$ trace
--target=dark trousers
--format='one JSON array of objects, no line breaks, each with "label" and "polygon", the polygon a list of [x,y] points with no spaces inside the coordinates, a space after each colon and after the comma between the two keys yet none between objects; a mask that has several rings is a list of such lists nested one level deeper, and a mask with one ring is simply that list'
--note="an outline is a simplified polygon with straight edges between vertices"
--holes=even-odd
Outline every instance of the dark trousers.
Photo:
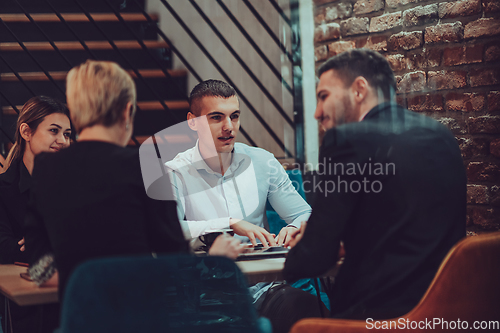
[{"label": "dark trousers", "polygon": [[270,289],[267,293],[260,309],[259,315],[268,318],[271,322],[273,329],[273,333],[284,333],[289,332],[294,323],[303,318],[329,316],[329,312],[322,302],[318,302],[318,298],[311,294],[286,284],[281,284]]}]

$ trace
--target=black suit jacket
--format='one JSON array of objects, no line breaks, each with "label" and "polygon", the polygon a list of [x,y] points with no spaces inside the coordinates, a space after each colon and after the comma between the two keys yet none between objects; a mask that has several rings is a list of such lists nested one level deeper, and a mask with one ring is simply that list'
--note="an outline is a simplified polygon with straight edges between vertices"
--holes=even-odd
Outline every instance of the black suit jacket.
[{"label": "black suit jacket", "polygon": [[0,175],[0,264],[11,264],[17,261],[22,262],[28,262],[28,252],[21,252],[18,243],[24,236],[24,221],[31,185],[31,176],[25,166],[21,158],[12,162],[8,170],[4,173]]},{"label": "black suit jacket", "polygon": [[181,230],[177,215],[175,202],[153,200],[147,196],[142,180],[138,150],[123,148],[108,142],[79,142],[60,152],[53,154],[40,154],[35,160],[32,191],[26,219],[26,247],[34,251],[32,262],[47,252],[53,252],[59,273],[59,288],[62,297],[67,280],[72,272],[78,265],[86,260],[99,257],[187,251],[188,247]]},{"label": "black suit jacket", "polygon": [[302,240],[288,254],[284,270],[285,279],[291,280],[323,274],[338,261],[339,242],[343,240],[346,253],[344,261],[330,294],[332,316],[348,318],[389,318],[405,314],[416,305],[428,287],[442,260],[453,245],[465,235],[466,197],[466,177],[460,151],[454,137],[447,128],[432,119],[409,111],[395,104],[386,103],[373,108],[361,122],[341,125],[327,132],[322,145],[320,157],[320,171],[323,191],[316,194],[313,210]]}]

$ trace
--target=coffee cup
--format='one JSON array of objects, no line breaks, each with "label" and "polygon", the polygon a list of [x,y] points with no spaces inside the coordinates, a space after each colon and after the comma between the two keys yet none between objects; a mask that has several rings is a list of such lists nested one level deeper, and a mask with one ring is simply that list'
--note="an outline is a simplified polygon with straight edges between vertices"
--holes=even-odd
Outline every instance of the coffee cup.
[{"label": "coffee cup", "polygon": [[214,242],[217,237],[223,234],[228,234],[232,236],[234,236],[234,231],[232,230],[227,230],[223,229],[225,230],[219,230],[207,233],[202,235],[198,237],[200,241],[204,244],[203,249],[203,250],[208,251]]}]

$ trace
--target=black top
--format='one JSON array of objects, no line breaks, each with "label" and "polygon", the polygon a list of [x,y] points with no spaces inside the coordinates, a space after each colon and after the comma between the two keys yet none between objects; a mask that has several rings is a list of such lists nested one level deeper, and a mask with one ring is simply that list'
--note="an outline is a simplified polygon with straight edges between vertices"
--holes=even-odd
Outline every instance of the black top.
[{"label": "black top", "polygon": [[146,195],[141,174],[138,150],[123,148],[109,143],[85,141],[75,144],[59,153],[38,155],[35,162],[31,200],[26,219],[26,247],[32,248],[36,255],[32,258],[32,262],[45,253],[53,251],[59,274],[59,288],[62,296],[69,275],[77,265],[88,259],[109,256],[175,252],[189,250],[178,221],[175,202],[153,200]]},{"label": "black top", "polygon": [[[444,257],[453,245],[465,235],[466,197],[466,177],[460,150],[454,137],[446,127],[427,117],[414,113],[394,104],[387,103],[378,106],[371,110],[361,122],[341,125],[327,132],[321,150],[320,161],[326,168],[320,170],[323,192],[317,193],[312,213],[302,240],[288,254],[284,270],[285,279],[290,280],[323,274],[338,261],[339,241],[344,241],[346,256],[330,294],[333,316],[345,318],[391,318],[405,314],[417,304],[427,289]],[[330,194],[324,190],[327,181]],[[336,188],[332,193],[333,183]]]},{"label": "black top", "polygon": [[32,181],[29,173],[21,159],[12,162],[6,173],[0,174],[0,264],[11,264],[17,261],[22,262],[28,262],[28,252],[21,252],[18,243],[24,236],[24,219]]}]

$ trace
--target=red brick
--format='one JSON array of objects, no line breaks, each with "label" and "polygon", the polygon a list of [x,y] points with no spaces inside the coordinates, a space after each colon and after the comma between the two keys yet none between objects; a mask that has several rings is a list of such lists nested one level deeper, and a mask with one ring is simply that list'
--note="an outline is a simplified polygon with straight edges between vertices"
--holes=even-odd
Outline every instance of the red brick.
[{"label": "red brick", "polygon": [[496,163],[490,162],[486,162],[480,161],[482,162],[470,162],[467,167],[467,175],[469,182],[474,181],[495,182],[500,181],[500,166]]},{"label": "red brick", "polygon": [[485,61],[487,62],[496,61],[500,60],[500,46],[496,44],[495,45],[491,45],[487,46],[485,53]]},{"label": "red brick", "polygon": [[401,71],[406,69],[406,60],[403,54],[395,54],[393,55],[387,55],[386,58],[388,61],[393,71],[396,72]]},{"label": "red brick", "polygon": [[469,134],[500,134],[500,116],[495,116],[487,115],[485,116],[471,117],[467,119],[467,123],[469,128]]},{"label": "red brick", "polygon": [[479,63],[482,62],[482,57],[484,46],[485,45],[480,44],[472,46],[463,46],[447,48],[444,50],[443,57],[443,64],[446,66],[462,65],[463,64]]},{"label": "red brick", "polygon": [[393,8],[397,8],[398,6],[402,6],[406,5],[410,3],[415,3],[420,1],[422,0],[386,0],[386,6]]},{"label": "red brick", "polygon": [[334,0],[313,0],[315,5],[320,5],[336,1]]},{"label": "red brick", "polygon": [[470,83],[471,87],[483,86],[499,84],[500,82],[500,68],[481,68],[479,69],[472,69],[469,71]]},{"label": "red brick", "polygon": [[384,36],[370,36],[364,39],[358,40],[358,48],[366,48],[377,51],[387,51],[387,38]]},{"label": "red brick", "polygon": [[444,125],[454,134],[466,134],[466,132],[462,126],[460,125],[456,119],[452,118],[442,117],[444,118],[437,119],[438,121]]},{"label": "red brick", "polygon": [[348,50],[356,48],[355,47],[355,42],[353,41],[338,41],[332,43],[328,45],[329,55],[329,57],[333,56]]},{"label": "red brick", "polygon": [[[466,216],[466,227],[473,226],[473,217],[474,211],[473,207],[467,207]],[[469,236],[469,232],[472,233],[472,231],[468,231],[466,232],[467,234],[465,235]]]},{"label": "red brick", "polygon": [[492,155],[497,157],[500,158],[500,139],[495,139],[491,141],[490,146],[490,152]]},{"label": "red brick", "polygon": [[401,32],[397,34],[390,36],[388,42],[388,50],[396,51],[401,50],[407,50],[414,49],[422,45],[422,31],[415,31],[413,32]]},{"label": "red brick", "polygon": [[425,87],[426,77],[425,72],[421,71],[415,71],[417,72],[413,72],[405,74],[402,79],[400,83],[400,90],[407,93],[412,92],[418,91],[422,91]]},{"label": "red brick", "polygon": [[496,206],[500,206],[500,186],[495,185],[490,188],[490,204]]},{"label": "red brick", "polygon": [[480,111],[484,108],[486,99],[484,94],[472,93],[450,93],[445,96],[446,102],[446,106],[449,111],[454,111],[475,112]]},{"label": "red brick", "polygon": [[438,8],[437,4],[430,4],[432,5],[414,7],[403,12],[403,26],[408,27],[426,24],[431,23],[436,21],[438,17]]},{"label": "red brick", "polygon": [[324,24],[325,22],[325,9],[323,8],[316,8],[314,14],[314,21],[316,25]]},{"label": "red brick", "polygon": [[352,3],[343,1],[334,5],[329,6],[325,8],[324,9],[324,13],[325,21],[327,22],[331,22],[338,19],[343,19],[351,16],[352,14]]},{"label": "red brick", "polygon": [[460,42],[463,38],[463,27],[461,22],[457,21],[458,22],[441,24],[425,28],[425,36],[424,34],[425,43],[432,43],[455,42]]},{"label": "red brick", "polygon": [[425,95],[421,95],[408,98],[408,109],[412,111],[419,112],[440,112],[444,111],[443,104],[442,96],[437,94],[427,94]]},{"label": "red brick", "polygon": [[488,95],[488,110],[489,112],[496,111],[500,111],[500,92],[498,91],[490,91]]},{"label": "red brick", "polygon": [[440,3],[438,11],[439,13],[439,18],[454,18],[460,16],[469,16],[477,14],[481,12],[481,0],[462,0],[460,1],[450,2],[444,3]]},{"label": "red brick", "polygon": [[489,191],[487,186],[481,185],[476,185],[468,184],[467,187],[467,203],[472,204],[488,204],[489,202]]},{"label": "red brick", "polygon": [[493,12],[500,11],[500,2],[497,0],[483,0],[483,4],[484,12]]},{"label": "red brick", "polygon": [[496,18],[481,18],[477,20],[469,23],[465,26],[464,35],[466,39],[472,38],[487,37],[496,35],[500,34],[500,19]]},{"label": "red brick", "polygon": [[321,45],[323,46],[316,47],[315,50],[315,61],[317,61],[326,60],[328,57],[328,50],[326,45]]},{"label": "red brick", "polygon": [[488,139],[474,138],[458,138],[457,140],[462,153],[463,159],[468,159],[487,156],[489,153],[489,143]]},{"label": "red brick", "polygon": [[466,77],[467,73],[464,71],[428,71],[428,88],[432,90],[436,90],[451,89],[460,88],[466,86]]},{"label": "red brick", "polygon": [[360,18],[354,17],[343,21],[342,20],[340,24],[342,36],[344,37],[348,36],[361,34],[368,33],[369,22],[369,18],[363,17],[365,18]]},{"label": "red brick", "polygon": [[372,32],[379,32],[391,29],[397,27],[401,26],[402,22],[401,21],[401,12],[396,12],[394,13],[386,14],[376,17],[374,17],[371,19],[369,31]]},{"label": "red brick", "polygon": [[356,15],[365,14],[369,13],[376,12],[384,8],[384,0],[358,0],[354,5],[354,12]]},{"label": "red brick", "polygon": [[423,50],[418,50],[411,52],[407,53],[407,66],[409,70],[418,70],[430,67],[435,67],[440,66],[443,51],[439,48],[427,48]]},{"label": "red brick", "polygon": [[328,24],[323,24],[315,28],[314,35],[314,42],[320,42],[328,40],[337,39],[340,37],[340,25],[337,23],[330,23]]},{"label": "red brick", "polygon": [[491,231],[500,229],[500,220],[499,216],[500,216],[499,212],[493,208],[479,207],[473,207],[472,220],[474,224],[484,230],[489,230]]}]

